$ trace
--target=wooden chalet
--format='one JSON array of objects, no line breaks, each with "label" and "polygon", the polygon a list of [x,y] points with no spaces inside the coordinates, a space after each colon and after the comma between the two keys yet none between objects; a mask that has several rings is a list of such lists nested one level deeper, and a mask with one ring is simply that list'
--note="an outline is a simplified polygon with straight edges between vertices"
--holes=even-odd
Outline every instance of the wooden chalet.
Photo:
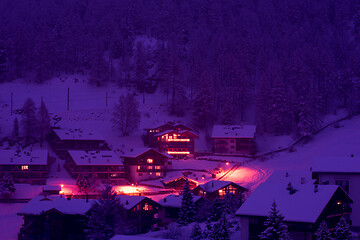
[{"label": "wooden chalet", "polygon": [[274,201],[277,205],[277,209],[284,218],[285,223],[288,227],[288,229],[292,240],[309,240],[314,239],[314,234],[322,221],[325,221],[330,229],[333,229],[343,215],[345,219],[350,220],[351,206],[352,200],[345,192],[342,188],[336,185],[314,185],[310,177],[306,178],[292,173],[286,175],[284,172],[274,173],[267,181],[256,188],[255,190],[240,208],[236,211],[236,216],[240,217],[241,227],[242,225],[241,239],[259,239],[258,235],[267,228],[264,225]]},{"label": "wooden chalet", "polygon": [[[160,211],[159,212],[159,217],[161,220],[162,225],[166,225],[172,222],[177,222],[179,218],[179,214],[182,202],[182,195],[169,195],[162,199],[158,202],[162,207]],[[194,204],[197,209],[202,209],[205,205],[209,205],[208,209],[210,209],[211,203],[207,200],[204,198],[200,196],[193,196],[193,200]]]},{"label": "wooden chalet", "polygon": [[125,175],[123,163],[121,158],[116,154],[112,151],[77,151],[68,151],[65,157],[65,167],[68,171],[75,179],[80,176],[88,176],[99,180],[105,183],[111,183],[115,185],[125,185],[129,183],[124,179]]},{"label": "wooden chalet", "polygon": [[213,152],[221,154],[240,154],[249,155],[255,154],[256,150],[255,137],[256,130],[256,126],[252,125],[214,125],[212,134],[213,148]]},{"label": "wooden chalet", "polygon": [[109,150],[106,142],[104,138],[97,134],[92,133],[92,132],[80,129],[65,129],[53,128],[51,132],[47,138],[53,149],[59,156],[64,157],[66,153],[70,150],[82,150],[87,151],[102,150]]},{"label": "wooden chalet", "polygon": [[175,157],[182,158],[194,153],[194,139],[198,137],[192,128],[180,123],[176,124],[171,123],[167,123],[152,129],[146,129],[147,133],[145,138],[145,142],[148,146],[156,148],[161,152],[165,152]]},{"label": "wooden chalet", "polygon": [[79,239],[85,239],[86,236],[84,232],[86,225],[87,215],[91,208],[93,200],[87,201],[84,199],[74,199],[57,196],[50,196],[46,197],[42,196],[36,196],[21,209],[18,213],[18,215],[23,216],[24,222],[20,230],[18,237],[19,240],[42,239],[62,240]]},{"label": "wooden chalet", "polygon": [[132,229],[132,233],[143,233],[148,231],[152,229],[159,223],[159,219],[155,217],[158,213],[161,208],[161,205],[149,198],[141,196],[118,195],[121,204],[125,207],[126,213],[126,224]]},{"label": "wooden chalet", "polygon": [[25,150],[21,151],[9,150],[0,150],[0,178],[6,173],[11,174],[13,178],[15,183],[43,184],[45,184],[48,177],[49,167],[49,158],[47,150]]},{"label": "wooden chalet", "polygon": [[229,181],[212,180],[204,184],[199,185],[192,191],[194,195],[198,196],[202,196],[207,199],[211,201],[212,201],[216,199],[222,199],[224,198],[226,194],[233,194],[240,197],[244,194],[243,193],[247,191],[247,189],[241,186]]},{"label": "wooden chalet", "polygon": [[163,181],[164,187],[167,188],[172,188],[177,190],[181,190],[183,189],[187,179],[189,182],[189,187],[191,190],[198,186],[198,182],[189,178],[188,178],[184,176],[179,176],[181,177],[167,181]]},{"label": "wooden chalet", "polygon": [[170,159],[172,159],[172,156],[168,154],[160,152],[154,149],[150,148],[136,148],[138,149],[133,149],[124,155],[124,160],[125,176],[130,182],[137,183],[140,181],[145,180],[160,178],[165,176],[167,170],[171,165]]}]

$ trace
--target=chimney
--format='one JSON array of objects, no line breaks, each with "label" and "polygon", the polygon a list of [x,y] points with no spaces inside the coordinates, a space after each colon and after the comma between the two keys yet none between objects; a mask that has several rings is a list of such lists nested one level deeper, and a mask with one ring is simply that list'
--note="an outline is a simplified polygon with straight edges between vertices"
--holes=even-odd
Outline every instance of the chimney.
[{"label": "chimney", "polygon": [[10,162],[13,162],[13,158],[11,156]]},{"label": "chimney", "polygon": [[352,159],[354,156],[354,154],[351,154]]},{"label": "chimney", "polygon": [[69,194],[67,197],[67,200],[71,200],[71,196]]},{"label": "chimney", "polygon": [[305,184],[305,177],[301,177],[301,184]]},{"label": "chimney", "polygon": [[214,187],[214,183],[212,181],[212,187]]},{"label": "chimney", "polygon": [[285,174],[285,177],[289,177],[289,173],[287,171]]},{"label": "chimney", "polygon": [[32,162],[32,158],[30,158],[30,162]]},{"label": "chimney", "polygon": [[127,199],[125,204],[128,205],[129,205],[129,203]]},{"label": "chimney", "polygon": [[163,200],[165,204],[166,200],[167,201],[165,197]]},{"label": "chimney", "polygon": [[287,187],[287,191],[288,190],[292,189],[292,185],[291,182],[289,182]]},{"label": "chimney", "polygon": [[89,200],[89,196],[87,192],[86,197],[86,201],[88,204]]},{"label": "chimney", "polygon": [[318,185],[316,183],[314,186],[314,191],[315,193],[318,192]]}]

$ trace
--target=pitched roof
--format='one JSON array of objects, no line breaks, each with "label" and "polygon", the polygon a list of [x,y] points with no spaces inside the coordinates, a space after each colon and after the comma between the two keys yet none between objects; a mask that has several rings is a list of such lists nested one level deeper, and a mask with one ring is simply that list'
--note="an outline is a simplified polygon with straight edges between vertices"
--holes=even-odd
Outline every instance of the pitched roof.
[{"label": "pitched roof", "polygon": [[105,139],[104,137],[100,135],[86,130],[80,129],[53,129],[54,133],[62,140],[92,140],[105,141]]},{"label": "pitched roof", "polygon": [[254,125],[214,125],[212,134],[212,138],[254,138],[256,131],[256,126]]},{"label": "pitched roof", "polygon": [[313,162],[312,171],[315,172],[319,172],[338,173],[356,173],[360,174],[360,159],[356,157],[337,157],[339,158],[331,157],[321,157],[323,158],[318,158]]},{"label": "pitched roof", "polygon": [[[264,183],[260,184],[240,208],[237,210],[236,215],[241,216],[259,216],[266,217],[268,216],[273,202],[277,202],[278,209],[283,216],[285,221],[294,222],[315,223],[336,191],[340,191],[348,197],[346,193],[337,185],[318,185],[318,192],[314,191],[313,181],[309,175],[309,173],[297,174],[299,173],[289,173],[287,178],[285,172],[276,172]],[[291,194],[287,188],[289,181],[296,191],[295,193]],[[304,181],[302,185],[301,181],[302,176]],[[350,196],[349,199],[351,201]]]},{"label": "pitched roof", "polygon": [[230,181],[229,181],[212,180],[204,184],[199,185],[197,188],[201,188],[206,192],[211,193],[223,188],[231,184],[234,184],[240,187],[241,188],[245,189],[245,188],[234,183]]},{"label": "pitched roof", "polygon": [[25,205],[18,213],[20,215],[38,215],[44,212],[50,211],[50,210],[54,209],[64,214],[78,215],[79,214],[86,214],[90,209],[94,200],[90,200],[86,203],[86,199],[73,199],[69,200],[65,197],[55,196],[47,196],[46,198],[43,196],[36,196]]},{"label": "pitched roof", "polygon": [[68,153],[77,165],[123,165],[122,160],[117,154],[112,151],[75,151],[69,150]]},{"label": "pitched roof", "polygon": [[134,148],[127,152],[123,154],[123,157],[129,157],[134,158],[139,156],[151,150],[152,150],[168,158],[172,158],[174,157],[166,153],[159,152],[158,150],[151,148],[143,147],[139,147],[141,148]]},{"label": "pitched roof", "polygon": [[[158,201],[159,204],[164,207],[169,207],[180,208],[182,203],[182,195],[169,195],[164,198]],[[202,199],[202,197],[200,196],[193,196],[193,202],[195,203]]]},{"label": "pitched roof", "polygon": [[0,165],[47,165],[48,157],[48,151],[46,150],[36,150],[28,151],[24,150],[17,153],[15,150],[0,150]]},{"label": "pitched roof", "polygon": [[122,195],[118,195],[117,197],[120,201],[120,202],[124,207],[125,209],[129,210],[131,209],[143,201],[143,200],[148,199],[156,204],[158,204],[158,203],[149,198],[142,196],[138,196]]},{"label": "pitched roof", "polygon": [[154,135],[154,137],[157,137],[162,136],[166,134],[172,133],[183,134],[188,133],[195,136],[195,137],[199,137],[198,136],[195,132],[187,130],[178,130],[180,131],[174,130],[167,130],[165,131],[164,131]]}]

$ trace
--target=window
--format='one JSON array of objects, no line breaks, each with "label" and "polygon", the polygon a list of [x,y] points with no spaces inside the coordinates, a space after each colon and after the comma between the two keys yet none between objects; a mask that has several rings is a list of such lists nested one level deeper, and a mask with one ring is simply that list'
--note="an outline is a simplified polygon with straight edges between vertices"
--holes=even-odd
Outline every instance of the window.
[{"label": "window", "polygon": [[147,166],[147,169],[151,170],[152,168],[153,170],[153,166]]},{"label": "window", "polygon": [[162,173],[158,172],[157,171],[156,176],[161,176],[161,174]]},{"label": "window", "polygon": [[347,193],[349,193],[349,180],[335,180],[335,184],[341,186],[343,190]]},{"label": "window", "polygon": [[149,159],[151,158],[147,159],[147,163],[153,163],[153,159]]},{"label": "window", "polygon": [[143,210],[147,211],[151,211],[153,208],[153,206],[148,204],[149,203],[145,203],[143,209]]},{"label": "window", "polygon": [[234,140],[230,140],[231,143],[234,143]]},{"label": "window", "polygon": [[221,189],[217,192],[219,192],[219,198],[222,199],[226,194],[227,193],[223,190]]},{"label": "window", "polygon": [[140,166],[138,166],[137,169],[140,170]]},{"label": "window", "polygon": [[26,165],[22,166],[21,167],[22,172],[24,170],[28,170],[28,166]]},{"label": "window", "polygon": [[155,166],[156,171],[157,170],[161,169],[161,166]]}]

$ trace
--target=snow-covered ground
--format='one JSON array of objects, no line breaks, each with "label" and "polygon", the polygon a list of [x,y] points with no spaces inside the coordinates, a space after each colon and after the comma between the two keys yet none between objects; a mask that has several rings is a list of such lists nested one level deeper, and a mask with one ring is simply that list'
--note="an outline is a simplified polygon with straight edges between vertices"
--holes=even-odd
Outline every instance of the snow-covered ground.
[{"label": "snow-covered ground", "polygon": [[[167,115],[166,108],[166,97],[159,93],[145,95],[145,104],[142,103],[142,96],[137,96],[142,117],[139,130],[128,137],[121,137],[119,133],[113,129],[111,122],[113,106],[120,94],[125,93],[127,89],[119,89],[113,86],[99,88],[90,86],[85,83],[86,78],[82,76],[73,76],[56,79],[43,85],[34,85],[16,82],[1,84],[0,89],[0,137],[10,134],[13,128],[13,123],[15,116],[20,119],[20,115],[14,113],[10,116],[10,96],[13,91],[13,110],[20,109],[27,98],[31,97],[38,107],[42,96],[52,116],[59,116],[63,119],[57,125],[66,128],[80,128],[90,130],[102,135],[106,139],[114,151],[123,151],[130,148],[134,148],[144,146],[141,137],[144,128],[156,126],[168,121],[178,121],[192,125],[190,116],[180,118]],[[306,144],[300,144],[295,147],[293,152],[284,152],[269,156],[265,159],[244,163],[245,159],[238,157],[224,157],[214,156],[209,158],[224,160],[222,162],[190,159],[173,161],[173,169],[178,171],[168,173],[167,179],[182,175],[184,171],[191,169],[192,177],[201,183],[211,180],[211,171],[217,169],[221,171],[216,177],[222,176],[228,170],[232,169],[222,180],[233,181],[252,190],[267,178],[274,170],[297,170],[309,172],[314,158],[327,156],[344,157],[354,154],[355,158],[360,158],[360,116],[341,122],[339,128],[330,127],[321,132]],[[21,218],[15,215],[24,204],[0,204],[0,231],[7,234],[0,239],[15,239],[21,225]],[[64,185],[63,191],[76,194],[75,182],[63,167],[63,160],[56,158],[55,162],[50,167],[50,176],[46,185]],[[291,136],[273,136],[265,135],[257,138],[258,149],[262,152],[279,149],[294,141]],[[157,190],[151,186],[130,186],[126,189],[119,189],[119,191],[150,193]],[[26,193],[31,195],[40,193],[41,186],[18,186],[18,194]],[[208,145],[205,140],[205,133],[199,132],[200,137],[196,142],[196,150],[204,151]],[[344,116],[344,112],[339,111],[336,115],[329,115],[324,122],[329,122]],[[67,111],[67,88],[70,88],[70,111]],[[148,185],[161,186],[161,182],[157,180],[147,182]],[[156,200],[164,197],[164,195],[151,196]],[[106,94],[108,98],[108,104],[106,108]],[[50,152],[51,157],[56,157],[54,153]],[[27,190],[20,190],[25,187]]]}]

